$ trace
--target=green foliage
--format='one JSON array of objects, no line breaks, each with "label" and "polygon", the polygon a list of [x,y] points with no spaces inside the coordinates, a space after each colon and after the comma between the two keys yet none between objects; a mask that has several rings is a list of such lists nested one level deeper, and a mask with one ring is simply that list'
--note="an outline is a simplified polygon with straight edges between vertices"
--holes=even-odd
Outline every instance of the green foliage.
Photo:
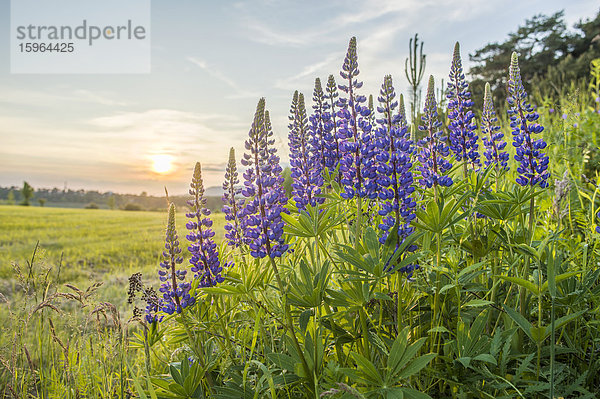
[{"label": "green foliage", "polygon": [[32,198],[34,193],[34,189],[26,182],[24,182],[23,187],[21,190],[21,195],[23,198],[21,205],[28,206],[30,205],[30,201]]},{"label": "green foliage", "polygon": [[124,206],[123,210],[128,211],[140,211],[143,209],[140,205],[132,203],[129,203]]},{"label": "green foliage", "polygon": [[600,57],[600,42],[594,40],[600,29],[600,13],[588,20],[578,22],[574,27],[574,31],[568,30],[564,20],[564,11],[560,11],[548,16],[540,14],[529,19],[514,32],[509,34],[508,39],[501,43],[491,43],[475,51],[469,58],[476,64],[469,70],[474,79],[470,86],[477,109],[481,107],[485,83],[490,82],[498,104],[504,104],[506,79],[505,68],[510,62],[511,53],[516,50],[522,60],[520,64],[523,82],[542,97],[549,96],[555,100],[565,95],[573,81],[577,87],[581,87],[580,80],[587,81],[590,71],[590,60]]},{"label": "green foliage", "polygon": [[10,205],[14,205],[15,203],[15,198],[14,191],[12,190],[10,190],[7,196],[7,204]]}]

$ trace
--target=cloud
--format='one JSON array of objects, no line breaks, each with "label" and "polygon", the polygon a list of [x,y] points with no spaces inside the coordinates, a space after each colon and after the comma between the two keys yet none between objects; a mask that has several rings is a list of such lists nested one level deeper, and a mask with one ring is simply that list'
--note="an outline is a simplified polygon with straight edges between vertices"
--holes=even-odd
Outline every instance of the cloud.
[{"label": "cloud", "polygon": [[118,95],[114,93],[105,91],[97,91],[97,92],[81,89],[69,91],[62,88],[54,88],[56,89],[46,91],[25,89],[7,89],[0,91],[0,103],[41,107],[46,107],[50,104],[55,105],[58,103],[86,103],[94,105],[117,106],[127,106],[133,104],[118,99]]},{"label": "cloud", "polygon": [[185,58],[188,61],[207,72],[211,76],[221,81],[234,90],[234,93],[225,97],[231,99],[256,98],[260,96],[260,93],[248,91],[242,88],[232,79],[224,74],[219,70],[212,67],[206,61],[190,56]]},{"label": "cloud", "polygon": [[278,79],[275,83],[275,88],[286,90],[294,90],[300,87],[306,87],[309,82],[312,86],[312,83],[316,77],[321,75],[322,82],[323,86],[326,82],[327,76],[337,69],[339,64],[343,58],[344,54],[343,52],[337,52],[327,56],[321,61],[304,66],[301,71],[294,75],[286,78]]}]

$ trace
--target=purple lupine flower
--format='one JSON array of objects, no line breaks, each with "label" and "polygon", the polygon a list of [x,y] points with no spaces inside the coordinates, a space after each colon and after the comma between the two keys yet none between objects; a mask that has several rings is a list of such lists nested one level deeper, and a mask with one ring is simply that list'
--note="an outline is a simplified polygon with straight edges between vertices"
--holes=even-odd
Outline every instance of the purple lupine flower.
[{"label": "purple lupine flower", "polygon": [[[378,98],[379,104],[377,109],[382,117],[376,120],[378,127],[376,131],[377,143],[379,150],[376,158],[378,162],[378,169],[379,197],[382,202],[379,214],[383,217],[379,228],[383,231],[380,241],[383,245],[386,241],[393,227],[397,225],[396,251],[413,230],[410,223],[415,217],[416,201],[410,196],[414,191],[412,174],[411,170],[412,164],[411,156],[413,151],[407,124],[403,96],[400,95],[399,103],[395,99],[395,92],[393,87],[391,75],[386,75]],[[408,279],[419,266],[415,264],[410,264],[399,269],[400,272],[407,273]],[[416,246],[412,245],[405,250],[409,252],[416,250]],[[398,114],[393,115],[395,108],[399,105]]]},{"label": "purple lupine flower", "polygon": [[481,129],[483,141],[485,148],[484,154],[486,158],[485,162],[486,166],[493,164],[504,170],[509,170],[508,163],[509,156],[508,152],[503,151],[507,144],[503,139],[504,135],[500,130],[500,126],[497,124],[498,120],[494,107],[489,83],[486,82],[485,89]]},{"label": "purple lupine flower", "polygon": [[517,169],[518,175],[516,182],[522,186],[528,185],[533,187],[537,185],[543,188],[548,186],[547,181],[550,175],[547,170],[549,160],[547,155],[541,151],[547,146],[543,139],[533,140],[532,135],[543,131],[544,127],[535,122],[540,117],[531,105],[525,102],[527,95],[521,79],[517,53],[513,52],[511,58],[511,62],[509,70],[508,95],[507,100],[510,106],[508,113],[513,135],[513,145],[516,149],[515,159],[521,164]]},{"label": "purple lupine flower", "polygon": [[375,144],[372,138],[371,126],[369,122],[370,111],[368,107],[360,104],[366,102],[366,97],[356,93],[357,89],[361,88],[364,83],[356,79],[359,73],[356,46],[356,38],[352,36],[340,73],[346,83],[338,86],[348,97],[341,97],[338,101],[339,110],[337,114],[339,118],[338,125],[339,136],[342,141],[342,158],[340,162],[341,183],[344,187],[343,198],[350,199],[356,196],[374,199],[377,195],[375,152]]},{"label": "purple lupine flower", "polygon": [[380,93],[378,111],[382,117],[376,120],[378,127],[376,131],[377,143],[379,150],[376,158],[379,164],[377,169],[379,189],[379,197],[382,201],[379,213],[383,217],[382,222],[379,226],[383,233],[379,241],[384,244],[392,227],[398,226],[399,239],[403,239],[412,233],[413,230],[409,222],[415,218],[414,209],[417,203],[410,197],[414,190],[413,183],[411,155],[412,150],[410,141],[407,132],[407,124],[402,95],[400,98],[400,106],[398,115],[393,115],[398,104],[395,99],[396,95],[393,87],[391,75],[386,75]]},{"label": "purple lupine flower", "polygon": [[449,77],[447,99],[448,97],[448,118],[450,119],[449,128],[450,149],[455,153],[457,161],[463,161],[471,165],[472,169],[476,169],[480,164],[478,148],[478,137],[475,131],[476,125],[473,121],[474,115],[470,108],[474,105],[473,104],[463,70],[459,43],[457,42],[454,48],[454,52]]},{"label": "purple lupine flower", "polygon": [[298,209],[303,210],[308,205],[314,206],[318,203],[323,203],[324,199],[318,197],[321,193],[321,188],[323,184],[322,170],[319,155],[319,147],[314,147],[310,139],[310,133],[307,124],[306,110],[303,94],[295,91],[292,102],[289,119],[290,123],[288,126],[290,131],[289,136],[291,175],[293,179],[292,188],[292,194]]},{"label": "purple lupine flower", "polygon": [[145,315],[145,319],[148,323],[159,322],[163,321],[163,315],[159,316],[158,313],[163,307],[163,303],[162,299],[158,297],[153,287],[147,287],[143,289],[142,300],[146,302]]},{"label": "purple lupine flower", "polygon": [[265,101],[262,97],[258,103],[253,122],[249,134],[249,138],[245,143],[246,152],[242,160],[242,164],[249,167],[244,174],[244,187],[241,194],[247,199],[240,214],[245,241],[249,246],[251,254],[254,258],[273,257],[280,257],[286,252],[289,246],[283,240],[283,228],[284,224],[280,215],[285,210],[284,206],[287,200],[283,186],[282,168],[281,168],[272,137],[271,126],[268,113],[265,109]]},{"label": "purple lupine flower", "polygon": [[222,210],[228,223],[224,226],[226,231],[225,236],[229,246],[237,247],[241,244],[243,235],[239,218],[239,213],[243,206],[243,198],[240,197],[242,188],[238,187],[239,181],[235,156],[235,149],[231,148],[225,174],[225,180],[222,187],[224,191],[222,198],[224,205]]},{"label": "purple lupine flower", "polygon": [[[204,196],[204,189],[201,171],[201,164],[198,162],[195,167],[189,193],[193,198],[187,202],[192,211],[185,215],[190,219],[186,224],[189,233],[186,237],[190,243],[188,249],[191,254],[190,262],[192,266],[191,270],[195,273],[195,278],[200,279],[199,287],[211,287],[225,280],[221,274],[223,268],[220,262],[218,253],[213,238],[215,234],[211,228],[213,223],[209,217],[211,212],[206,206],[206,199]],[[229,263],[223,266],[232,266]]]},{"label": "purple lupine flower", "polygon": [[[596,229],[596,232],[600,234],[600,226],[596,226],[595,231]],[[596,216],[599,218],[600,218],[600,211],[599,211]]]},{"label": "purple lupine flower", "polygon": [[337,113],[336,109],[337,99],[339,95],[334,76],[330,75],[327,83],[325,96],[327,107],[323,115],[325,133],[324,138],[325,148],[324,165],[328,168],[330,173],[334,171],[338,166],[341,158],[342,157],[341,146],[343,140],[338,133],[337,122]]},{"label": "purple lupine flower", "polygon": [[184,281],[186,276],[187,270],[177,268],[183,261],[179,244],[175,221],[175,205],[171,203],[169,207],[166,235],[165,249],[162,254],[164,259],[160,262],[159,278],[162,283],[159,290],[163,295],[160,305],[162,306],[161,310],[168,314],[181,313],[182,309],[195,303],[195,298],[189,294],[191,286],[189,282]]},{"label": "purple lupine flower", "polygon": [[320,79],[316,77],[313,95],[313,112],[309,119],[310,123],[309,129],[310,131],[310,141],[311,147],[314,152],[313,154],[316,158],[321,170],[326,166],[326,160],[325,160],[327,151],[326,146],[326,132],[324,115],[329,108],[329,105],[325,98]]},{"label": "purple lupine flower", "polygon": [[418,156],[420,164],[417,169],[421,174],[418,183],[425,187],[430,188],[438,185],[443,186],[449,186],[453,184],[453,180],[448,176],[445,173],[451,169],[452,165],[446,158],[449,154],[449,149],[445,142],[447,138],[443,134],[442,128],[442,123],[437,120],[438,114],[434,88],[434,78],[430,75],[424,109],[424,115],[420,118],[424,124],[418,126],[419,130],[425,132],[425,136],[419,142],[420,150]]}]

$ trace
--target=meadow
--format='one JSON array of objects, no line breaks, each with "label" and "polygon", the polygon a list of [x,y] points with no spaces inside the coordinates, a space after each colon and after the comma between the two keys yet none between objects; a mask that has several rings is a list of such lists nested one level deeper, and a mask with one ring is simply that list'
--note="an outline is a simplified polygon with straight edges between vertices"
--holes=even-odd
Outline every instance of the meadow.
[{"label": "meadow", "polygon": [[[210,215],[199,161],[190,180],[189,206],[185,211],[165,201],[166,213],[0,207],[2,262],[17,260],[18,267],[3,265],[1,362],[4,397],[119,398],[371,398],[375,399],[482,398],[598,398],[600,381],[600,168],[598,162],[600,122],[600,59],[593,62],[589,85],[577,86],[556,100],[526,91],[515,52],[506,66],[506,103],[495,104],[495,92],[486,84],[481,108],[476,110],[463,69],[459,43],[454,49],[447,90],[437,96],[434,77],[429,77],[424,106],[412,122],[390,75],[384,76],[379,95],[370,101],[360,91],[357,39],[351,38],[338,78],[315,79],[311,113],[302,92],[293,93],[290,109],[289,142],[291,193],[289,197],[265,98],[259,99],[242,154],[231,150],[224,174],[223,214]],[[43,252],[30,255],[38,239]]]},{"label": "meadow", "polygon": [[[134,212],[118,210],[82,209],[42,207],[0,206],[0,277],[3,286],[0,292],[8,293],[7,286],[14,283],[14,270],[12,264],[16,263],[25,268],[38,244],[36,256],[37,261],[51,267],[57,283],[66,282],[78,284],[102,281],[111,283],[105,285],[114,291],[103,296],[122,304],[126,297],[127,277],[136,272],[148,273],[149,278],[154,278],[156,266],[160,259],[167,212]],[[215,226],[222,236],[225,215],[216,215]],[[185,212],[178,214],[180,232],[185,230]]]}]

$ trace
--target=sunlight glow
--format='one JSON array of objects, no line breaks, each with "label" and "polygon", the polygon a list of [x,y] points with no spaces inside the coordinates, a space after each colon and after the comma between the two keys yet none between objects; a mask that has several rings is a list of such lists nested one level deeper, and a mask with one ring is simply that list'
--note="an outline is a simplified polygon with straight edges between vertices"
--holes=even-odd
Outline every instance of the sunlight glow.
[{"label": "sunlight glow", "polygon": [[156,173],[163,174],[167,174],[173,170],[173,157],[169,155],[159,154],[161,155],[154,155],[150,157],[153,163],[152,166],[152,170]]}]

